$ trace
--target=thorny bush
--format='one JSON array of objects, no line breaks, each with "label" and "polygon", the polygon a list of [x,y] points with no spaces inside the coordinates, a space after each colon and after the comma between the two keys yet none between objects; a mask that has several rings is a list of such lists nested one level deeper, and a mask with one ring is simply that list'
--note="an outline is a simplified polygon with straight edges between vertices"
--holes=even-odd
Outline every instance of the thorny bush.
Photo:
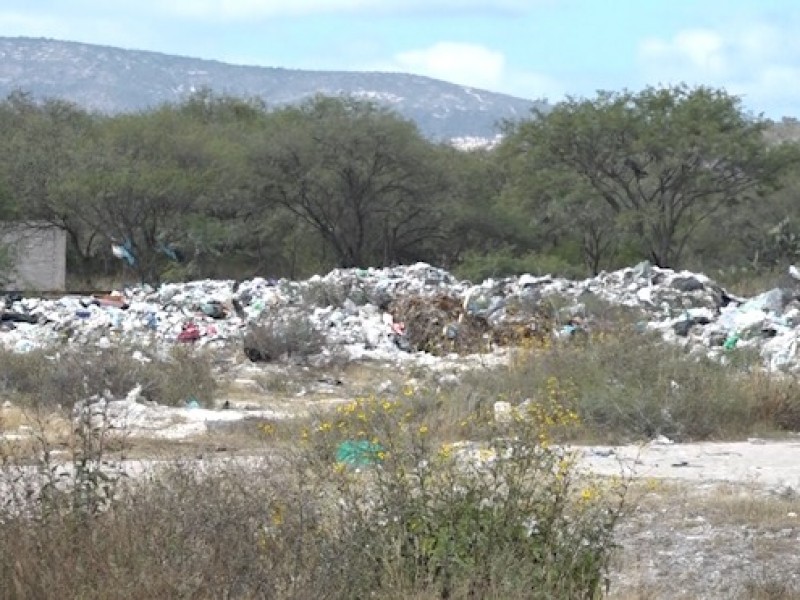
[{"label": "thorny bush", "polygon": [[177,345],[164,355],[145,348],[121,346],[103,350],[87,347],[66,348],[49,351],[37,350],[23,355],[0,349],[0,399],[11,400],[15,405],[70,409],[75,403],[97,394],[108,392],[114,397],[122,397],[135,387],[141,384],[144,397],[162,404],[179,406],[192,396],[209,404],[217,387],[212,372],[212,358],[208,353]]},{"label": "thorny bush", "polygon": [[[568,407],[544,398],[512,412],[506,422],[498,422],[490,412],[474,412],[461,423],[464,433],[481,442],[455,442],[442,439],[430,414],[408,388],[400,398],[363,397],[339,408],[334,418],[322,418],[300,432],[304,470],[338,491],[321,531],[335,539],[336,573],[327,574],[330,582],[338,581],[351,597],[429,595],[440,598],[502,598],[599,597],[604,594],[604,580],[613,546],[613,530],[622,509],[626,483],[620,479],[602,481],[579,471],[574,454],[553,442],[552,432],[577,425],[577,415]],[[271,529],[265,543],[292,533],[282,520]],[[283,506],[279,514],[292,511],[290,506]]]}]

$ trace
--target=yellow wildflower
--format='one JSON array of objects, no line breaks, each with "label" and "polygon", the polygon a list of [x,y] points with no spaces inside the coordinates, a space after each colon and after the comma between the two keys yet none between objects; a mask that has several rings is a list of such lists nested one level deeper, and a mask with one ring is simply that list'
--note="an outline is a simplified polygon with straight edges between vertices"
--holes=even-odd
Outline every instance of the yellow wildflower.
[{"label": "yellow wildflower", "polygon": [[284,523],[284,519],[283,510],[281,506],[277,505],[272,508],[271,515],[271,521],[274,526],[279,526]]},{"label": "yellow wildflower", "polygon": [[440,458],[445,460],[450,458],[452,456],[453,444],[443,443],[440,448],[438,454]]},{"label": "yellow wildflower", "polygon": [[258,426],[259,430],[266,435],[271,435],[275,433],[275,427],[272,423],[264,422]]},{"label": "yellow wildflower", "polygon": [[581,491],[580,498],[583,503],[587,503],[592,501],[597,498],[598,494],[597,489],[591,486],[586,488]]}]

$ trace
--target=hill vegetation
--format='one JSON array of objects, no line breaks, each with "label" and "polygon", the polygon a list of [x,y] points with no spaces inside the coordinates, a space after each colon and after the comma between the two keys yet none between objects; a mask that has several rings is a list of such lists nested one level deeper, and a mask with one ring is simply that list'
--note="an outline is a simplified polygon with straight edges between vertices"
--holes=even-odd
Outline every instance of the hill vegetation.
[{"label": "hill vegetation", "polygon": [[38,99],[58,98],[72,102],[88,110],[112,115],[150,110],[166,103],[183,102],[199,89],[238,97],[257,98],[270,107],[293,105],[319,94],[369,100],[390,108],[407,119],[413,120],[428,139],[478,138],[491,139],[497,134],[497,123],[504,119],[521,117],[539,102],[454,84],[432,78],[402,73],[303,70],[228,64],[223,62],[151,52],[40,38],[0,37],[0,97],[22,88]]},{"label": "hill vegetation", "polygon": [[800,181],[797,144],[787,129],[745,113],[738,99],[722,89],[675,87],[601,93],[593,99],[568,99],[547,112],[537,111],[505,125],[505,137],[497,147],[466,152],[426,138],[415,124],[386,108],[367,101],[317,96],[297,106],[270,108],[258,100],[198,92],[185,101],[135,113],[109,115],[90,112],[62,99],[39,101],[26,92],[14,92],[0,103],[0,220],[45,220],[62,228],[68,233],[68,269],[76,286],[124,278],[151,282],[206,277],[285,276],[295,278],[337,267],[369,267],[426,260],[471,278],[522,272],[582,275],[647,259],[661,266],[716,270],[768,269],[794,261],[800,251],[800,225],[794,200]]}]

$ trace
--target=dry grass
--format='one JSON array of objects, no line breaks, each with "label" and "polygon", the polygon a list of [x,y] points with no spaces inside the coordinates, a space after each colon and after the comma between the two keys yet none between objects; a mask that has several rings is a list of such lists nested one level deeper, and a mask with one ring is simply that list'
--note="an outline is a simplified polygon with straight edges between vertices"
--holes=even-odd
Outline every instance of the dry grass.
[{"label": "dry grass", "polygon": [[21,427],[29,425],[29,420],[24,411],[20,408],[12,405],[8,406],[0,406],[0,432],[5,431],[14,431]]},{"label": "dry grass", "polygon": [[132,347],[119,347],[103,350],[87,347],[67,347],[49,352],[37,351],[25,354],[18,354],[0,349],[0,362],[3,366],[0,376],[0,399],[8,399],[18,406],[45,409],[70,408],[77,402],[107,391],[116,397],[122,397],[137,385],[141,385],[145,396],[162,404],[179,405],[193,397],[206,404],[212,404],[216,386],[213,371],[213,358],[210,354],[181,346],[176,346],[164,357],[147,349]]},{"label": "dry grass", "polygon": [[800,567],[800,561],[795,550],[797,537],[800,533],[800,516],[800,497],[772,493],[754,485],[716,484],[692,484],[654,480],[634,482],[629,492],[630,510],[617,532],[621,550],[614,569],[613,599],[727,598],[745,600],[755,598],[785,600],[797,598],[800,593],[800,581],[794,576]]},{"label": "dry grass", "polygon": [[0,408],[0,458],[4,455],[11,455],[22,458],[29,458],[35,456],[43,445],[53,448],[63,448],[68,445],[72,432],[72,424],[62,411],[41,410],[11,406]]},{"label": "dry grass", "polygon": [[792,492],[784,493],[768,490],[756,484],[722,482],[694,485],[684,482],[649,478],[632,483],[629,499],[643,510],[654,512],[667,507],[679,507],[685,515],[700,515],[712,525],[744,525],[768,528],[800,527],[800,495]]},{"label": "dry grass", "polygon": [[752,297],[777,287],[792,287],[796,284],[789,274],[786,267],[779,268],[768,268],[754,269],[750,268],[721,270],[716,273],[709,273],[715,278],[717,282],[731,293],[744,297]]},{"label": "dry grass", "polygon": [[608,443],[634,442],[664,435],[676,441],[731,439],[763,434],[800,430],[800,385],[795,378],[769,375],[757,368],[755,358],[747,353],[732,354],[732,364],[724,365],[713,360],[689,355],[681,348],[664,344],[654,336],[640,333],[621,325],[618,331],[600,332],[584,338],[545,344],[517,354],[510,367],[472,372],[464,376],[462,387],[453,393],[453,397],[469,404],[490,404],[499,398],[515,404],[525,400],[544,401],[555,399],[578,411],[582,418],[581,440]]},{"label": "dry grass", "polygon": [[709,519],[713,523],[754,526],[767,529],[800,528],[800,496],[795,494],[787,495],[765,494],[753,488],[730,485],[718,486],[708,503],[703,503]]}]

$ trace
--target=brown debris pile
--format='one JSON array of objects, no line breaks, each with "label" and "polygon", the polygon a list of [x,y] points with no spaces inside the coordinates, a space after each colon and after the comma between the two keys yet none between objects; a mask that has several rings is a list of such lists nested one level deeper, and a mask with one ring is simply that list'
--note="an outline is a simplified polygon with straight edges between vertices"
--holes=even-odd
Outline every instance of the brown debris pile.
[{"label": "brown debris pile", "polygon": [[491,351],[494,347],[520,344],[523,340],[540,339],[548,336],[552,329],[552,318],[539,306],[504,305],[491,312],[471,310],[462,299],[444,294],[432,296],[401,296],[391,302],[388,309],[395,323],[402,323],[404,338],[411,350],[424,351],[436,355],[451,353],[467,354]]}]

